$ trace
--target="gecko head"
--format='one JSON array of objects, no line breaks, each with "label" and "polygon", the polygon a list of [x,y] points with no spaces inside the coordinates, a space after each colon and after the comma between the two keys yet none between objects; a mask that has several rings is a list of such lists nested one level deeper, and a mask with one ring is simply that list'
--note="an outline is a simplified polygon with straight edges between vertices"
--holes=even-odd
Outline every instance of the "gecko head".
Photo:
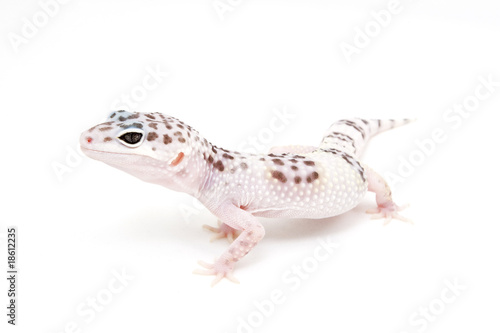
[{"label": "gecko head", "polygon": [[145,181],[156,183],[175,189],[176,185],[172,182],[178,181],[179,175],[187,177],[186,166],[192,150],[191,140],[198,137],[198,133],[189,126],[174,118],[158,113],[133,113],[122,110],[110,113],[106,121],[91,128],[81,134],[80,143],[83,152],[88,156],[131,174]]}]

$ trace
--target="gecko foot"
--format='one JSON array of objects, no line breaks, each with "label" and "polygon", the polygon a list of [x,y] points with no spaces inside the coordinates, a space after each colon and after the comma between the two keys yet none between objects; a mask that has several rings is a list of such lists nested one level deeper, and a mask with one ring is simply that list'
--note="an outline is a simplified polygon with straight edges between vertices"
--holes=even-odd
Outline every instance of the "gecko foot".
[{"label": "gecko foot", "polygon": [[365,213],[372,214],[371,218],[376,219],[385,218],[384,225],[387,225],[393,218],[396,219],[413,224],[411,220],[398,214],[398,212],[408,207],[408,204],[403,206],[397,206],[394,202],[390,202],[376,208],[367,210]]},{"label": "gecko foot", "polygon": [[235,283],[239,283],[239,281],[234,277],[233,272],[233,265],[222,263],[217,261],[213,264],[206,263],[200,260],[198,264],[206,269],[202,270],[203,269],[197,269],[193,271],[194,274],[205,275],[214,275],[215,277],[211,284],[212,287],[224,278],[225,278]]},{"label": "gecko foot", "polygon": [[204,224],[202,227],[210,231],[215,233],[214,237],[212,237],[210,241],[213,241],[218,239],[225,238],[231,243],[232,243],[234,239],[238,237],[240,233],[241,232],[237,230],[218,220],[218,227],[214,227]]}]

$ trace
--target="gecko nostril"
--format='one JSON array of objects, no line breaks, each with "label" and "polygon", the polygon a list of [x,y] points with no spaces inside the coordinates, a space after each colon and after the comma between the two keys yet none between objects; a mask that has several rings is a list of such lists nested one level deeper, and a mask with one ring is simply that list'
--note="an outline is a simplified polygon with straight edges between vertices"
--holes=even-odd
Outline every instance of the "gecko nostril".
[{"label": "gecko nostril", "polygon": [[91,137],[87,137],[86,139],[87,143],[91,143],[93,139]]}]

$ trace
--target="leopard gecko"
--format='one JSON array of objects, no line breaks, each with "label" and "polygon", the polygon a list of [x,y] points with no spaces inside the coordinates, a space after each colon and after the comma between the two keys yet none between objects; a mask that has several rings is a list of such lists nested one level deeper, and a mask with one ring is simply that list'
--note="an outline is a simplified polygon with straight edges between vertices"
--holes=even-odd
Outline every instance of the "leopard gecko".
[{"label": "leopard gecko", "polygon": [[375,192],[377,208],[367,211],[374,218],[386,218],[386,222],[393,218],[409,221],[397,213],[403,208],[393,202],[390,188],[381,176],[357,159],[367,141],[376,133],[410,122],[410,120],[369,120],[356,118],[337,121],[328,128],[319,146],[289,146],[275,147],[267,154],[252,154],[228,150],[215,146],[200,135],[198,131],[176,118],[159,113],[142,113],[120,110],[110,114],[106,120],[82,133],[80,140],[81,149],[89,157],[103,162],[148,182],[158,184],[176,191],[186,192],[196,198],[219,219],[219,227],[203,226],[216,234],[215,238],[227,238],[232,242],[225,252],[213,263],[198,262],[205,269],[197,269],[195,273],[215,276],[212,285],[224,278],[237,282],[232,272],[235,265],[264,237],[265,231],[257,217],[278,218],[302,218],[315,219],[331,217],[345,212],[353,208],[360,202],[367,191]]}]

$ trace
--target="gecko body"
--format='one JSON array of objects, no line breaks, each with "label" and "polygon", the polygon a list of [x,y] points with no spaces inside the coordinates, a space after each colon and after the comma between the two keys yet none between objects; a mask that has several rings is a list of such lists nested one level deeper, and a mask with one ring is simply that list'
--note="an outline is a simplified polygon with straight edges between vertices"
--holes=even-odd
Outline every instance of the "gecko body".
[{"label": "gecko body", "polygon": [[133,113],[121,110],[111,113],[106,122],[97,125],[82,133],[80,140],[82,151],[91,158],[99,160],[148,182],[158,184],[173,190],[185,192],[195,197],[219,218],[220,224],[217,228],[206,226],[210,230],[216,233],[216,237],[234,240],[226,251],[212,264],[199,262],[205,269],[196,272],[216,276],[214,284],[224,277],[236,282],[232,273],[235,263],[247,254],[264,236],[265,230],[256,217],[283,218],[325,218],[341,214],[355,207],[369,190],[376,193],[377,208],[368,212],[376,218],[395,218],[407,220],[397,213],[401,209],[392,200],[390,189],[381,176],[359,161],[359,156],[370,137],[385,130],[407,123],[411,120],[368,120],[356,118],[337,121],[329,127],[318,146],[288,146],[272,148],[268,154],[251,154],[228,150],[213,145],[191,127],[178,119],[158,113]]}]

